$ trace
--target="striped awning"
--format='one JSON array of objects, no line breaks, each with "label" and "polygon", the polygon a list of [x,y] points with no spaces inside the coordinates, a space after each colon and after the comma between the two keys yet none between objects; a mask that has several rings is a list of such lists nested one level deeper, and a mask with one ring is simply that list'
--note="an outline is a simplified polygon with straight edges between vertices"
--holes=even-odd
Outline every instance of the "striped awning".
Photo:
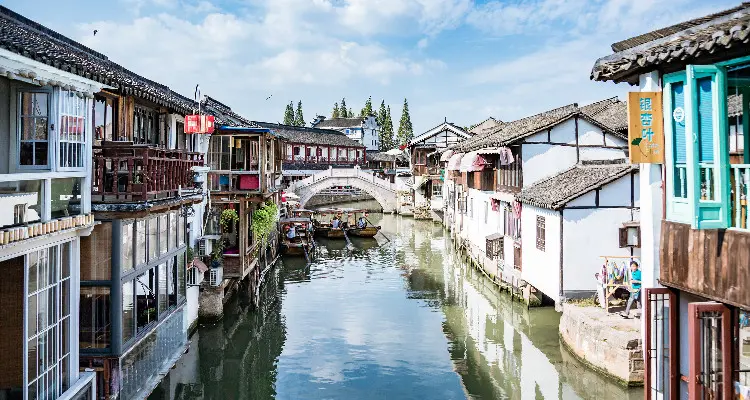
[{"label": "striped awning", "polygon": [[470,172],[481,171],[486,166],[486,161],[478,152],[474,151],[466,154],[461,160],[459,168],[460,172]]},{"label": "striped awning", "polygon": [[449,161],[452,156],[454,153],[454,151],[452,150],[447,150],[443,152],[440,159],[440,162],[444,162]]},{"label": "striped awning", "polygon": [[447,168],[450,172],[451,171],[459,170],[462,157],[464,156],[464,153],[455,153],[449,159]]}]

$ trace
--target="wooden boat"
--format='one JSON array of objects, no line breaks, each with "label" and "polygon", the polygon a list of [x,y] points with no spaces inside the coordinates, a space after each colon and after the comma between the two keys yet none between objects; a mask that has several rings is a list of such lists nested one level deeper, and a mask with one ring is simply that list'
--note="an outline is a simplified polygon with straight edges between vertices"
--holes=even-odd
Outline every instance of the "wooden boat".
[{"label": "wooden boat", "polygon": [[[317,210],[313,223],[315,231],[314,230],[315,236],[332,239],[341,239],[345,238],[345,220],[339,209],[326,208]],[[332,222],[335,218],[339,218],[340,222],[339,228],[333,228]]]},{"label": "wooden boat", "polygon": [[[280,242],[282,250],[285,254],[293,256],[304,256],[311,253],[314,245],[312,238],[312,232],[310,229],[312,226],[312,221],[308,218],[284,218],[279,221]],[[294,238],[289,238],[288,233],[292,226],[294,227],[296,234]]]},{"label": "wooden boat", "polygon": [[[371,238],[375,236],[380,231],[381,227],[372,225],[369,220],[366,219],[367,215],[365,210],[353,209],[344,211],[349,217],[349,221],[347,225],[347,232],[348,236]],[[359,227],[357,223],[361,217],[365,223],[364,227]]]}]

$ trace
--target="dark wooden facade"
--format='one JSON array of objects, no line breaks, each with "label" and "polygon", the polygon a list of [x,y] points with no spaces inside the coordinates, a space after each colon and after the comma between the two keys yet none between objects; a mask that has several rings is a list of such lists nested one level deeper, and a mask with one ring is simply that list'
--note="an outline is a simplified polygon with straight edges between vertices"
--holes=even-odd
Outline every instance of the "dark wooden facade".
[{"label": "dark wooden facade", "polygon": [[750,272],[750,232],[731,229],[723,230],[693,230],[690,225],[664,220],[662,224],[662,231],[660,253],[661,266],[660,273],[660,281],[663,285],[686,291],[707,298],[747,309],[750,308]]}]

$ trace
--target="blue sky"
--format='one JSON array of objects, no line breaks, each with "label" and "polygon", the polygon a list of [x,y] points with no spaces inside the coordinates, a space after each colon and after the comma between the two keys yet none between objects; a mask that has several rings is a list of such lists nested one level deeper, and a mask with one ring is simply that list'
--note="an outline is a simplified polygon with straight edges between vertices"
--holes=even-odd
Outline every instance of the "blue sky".
[{"label": "blue sky", "polygon": [[596,58],[609,54],[611,43],[664,26],[739,4],[739,1],[710,0],[320,0],[0,0],[3,5],[102,52],[125,67],[189,96],[198,82],[204,94],[211,95],[251,119],[273,122],[282,120],[284,105],[301,99],[307,122],[317,114],[330,115],[333,103],[346,96],[347,102],[357,113],[369,95],[377,105],[384,99],[392,108],[394,121],[398,121],[403,99],[408,98],[416,135],[447,119],[461,125],[471,125],[492,116],[506,121],[574,102],[584,104],[612,96],[623,98],[629,86],[590,82],[589,73]]}]

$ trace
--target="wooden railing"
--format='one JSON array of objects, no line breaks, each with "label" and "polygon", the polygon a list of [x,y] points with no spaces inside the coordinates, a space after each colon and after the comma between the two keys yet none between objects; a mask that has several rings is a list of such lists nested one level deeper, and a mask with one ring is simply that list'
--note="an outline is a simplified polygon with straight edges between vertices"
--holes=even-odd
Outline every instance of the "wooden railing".
[{"label": "wooden railing", "polygon": [[365,158],[363,157],[351,159],[347,157],[341,157],[309,156],[305,156],[298,155],[294,156],[285,156],[284,162],[310,163],[327,164],[359,164],[361,165],[365,163]]},{"label": "wooden railing", "polygon": [[135,145],[130,142],[106,142],[99,146],[94,146],[92,179],[92,201],[101,202],[139,201],[176,196],[179,188],[188,189],[194,187],[192,167],[203,165],[203,156],[199,153],[158,148],[147,145]]}]

